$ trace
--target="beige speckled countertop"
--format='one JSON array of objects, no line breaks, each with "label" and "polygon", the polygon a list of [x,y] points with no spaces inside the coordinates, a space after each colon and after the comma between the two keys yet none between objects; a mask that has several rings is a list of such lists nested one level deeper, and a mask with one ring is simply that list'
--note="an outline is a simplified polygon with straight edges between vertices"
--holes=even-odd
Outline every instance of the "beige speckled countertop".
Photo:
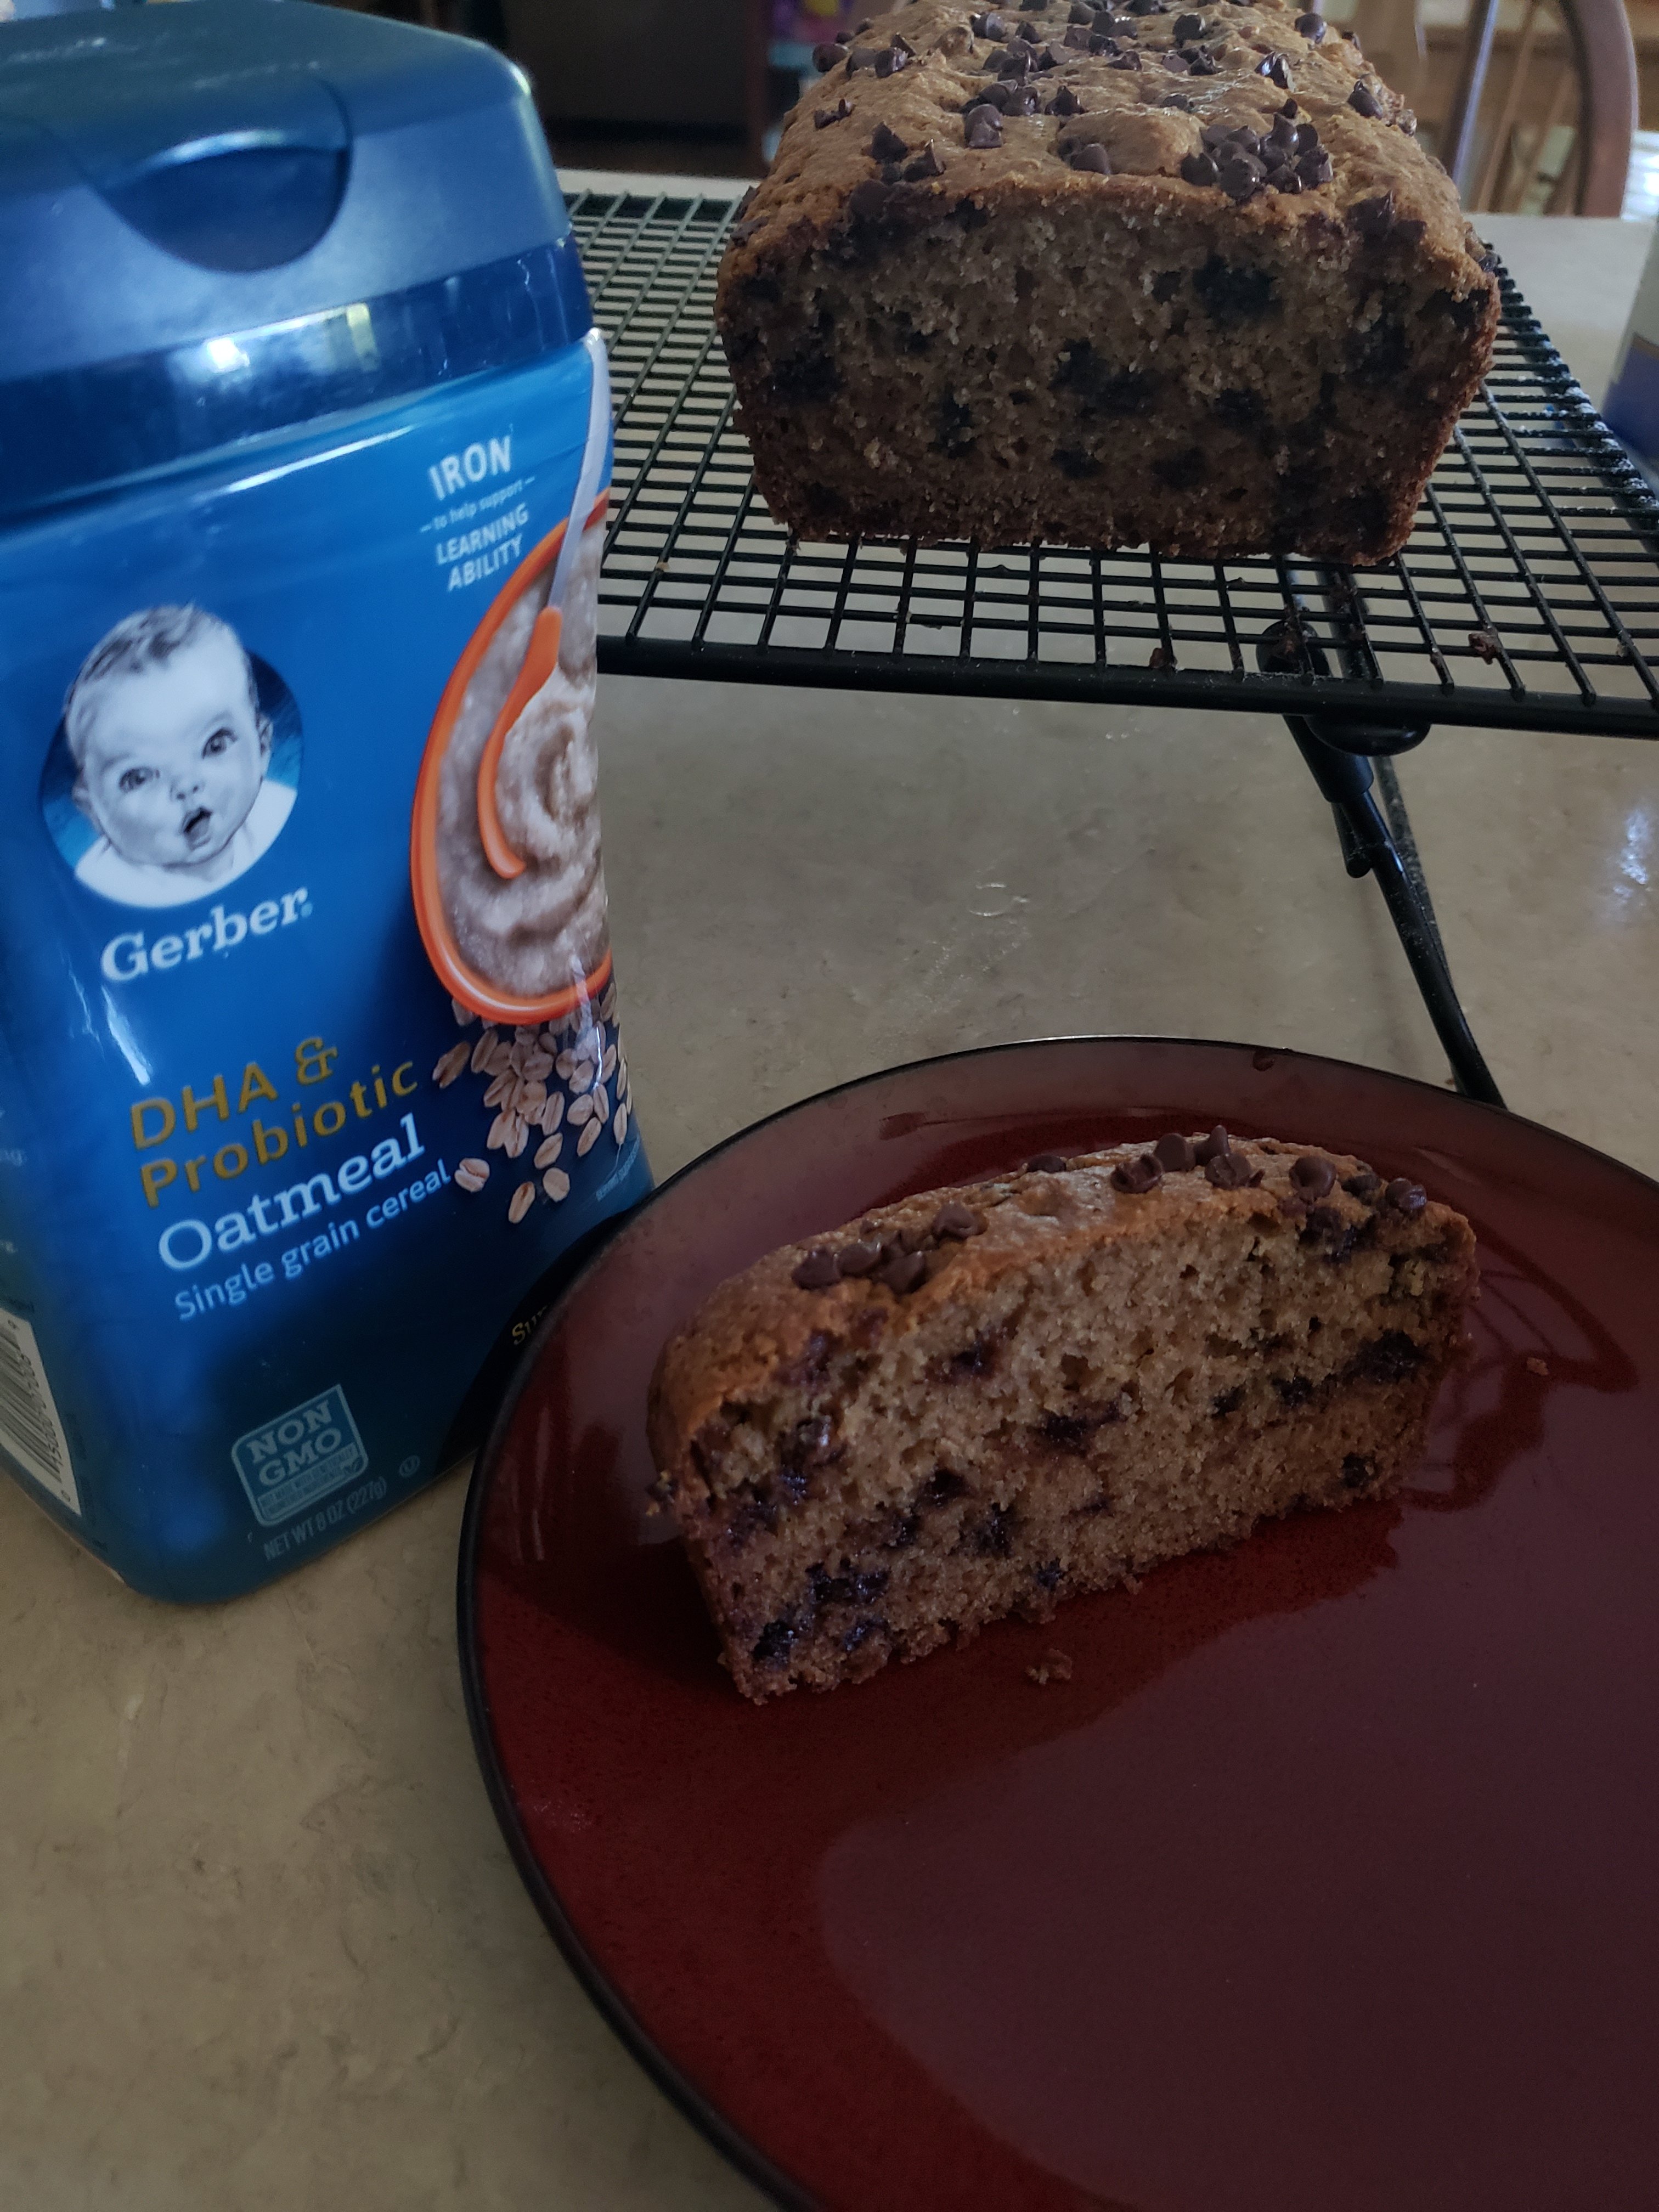
[{"label": "beige speckled countertop", "polygon": [[[453,1582],[464,1487],[452,1480],[302,1572],[230,1607],[172,1611],[128,1594],[0,1482],[0,2205],[7,2212],[495,2212],[495,2207],[733,2212],[760,2202],[662,2098],[599,2021],[548,1940],[507,1857],[472,1761],[456,1664]],[[1373,886],[1343,875],[1328,817],[1279,724],[1268,720],[612,683],[602,691],[603,810],[622,998],[641,1121],[659,1174],[756,1116],[834,1082],[922,1052],[1071,1030],[1165,1030],[1303,1045],[1439,1080],[1444,1072]],[[1401,767],[1455,973],[1488,1058],[1514,1107],[1659,1173],[1659,1040],[1649,1015],[1659,973],[1659,752],[1632,744],[1445,732]],[[1600,396],[1648,240],[1644,226],[1492,219],[1488,228],[1581,378]]]}]

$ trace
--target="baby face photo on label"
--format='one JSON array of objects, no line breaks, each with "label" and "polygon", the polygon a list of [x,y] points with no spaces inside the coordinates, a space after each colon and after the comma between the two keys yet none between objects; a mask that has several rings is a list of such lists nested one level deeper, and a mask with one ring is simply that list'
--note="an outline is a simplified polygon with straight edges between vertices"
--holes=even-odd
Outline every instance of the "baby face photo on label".
[{"label": "baby face photo on label", "polygon": [[192,902],[235,880],[270,847],[287,822],[295,795],[290,761],[279,761],[276,730],[255,665],[232,627],[199,606],[160,605],[127,616],[95,644],[69,689],[57,741],[42,792],[49,823],[80,884],[125,905],[160,908]]}]

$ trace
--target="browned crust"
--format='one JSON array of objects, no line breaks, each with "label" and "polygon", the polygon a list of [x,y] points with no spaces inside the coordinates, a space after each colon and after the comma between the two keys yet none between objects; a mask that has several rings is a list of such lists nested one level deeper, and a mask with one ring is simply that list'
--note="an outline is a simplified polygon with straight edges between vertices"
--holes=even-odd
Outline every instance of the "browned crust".
[{"label": "browned crust", "polygon": [[[1401,124],[1410,116],[1402,100],[1378,82],[1356,46],[1332,31],[1316,47],[1293,28],[1296,11],[1281,0],[1224,1],[1207,12],[1224,23],[1234,52],[1213,76],[1176,78],[1115,71],[1105,58],[1077,54],[1065,73],[1088,112],[1066,120],[1042,114],[1006,119],[1003,148],[979,153],[963,146],[960,107],[986,83],[985,60],[998,42],[972,38],[963,0],[915,0],[915,4],[873,18],[854,44],[873,48],[900,34],[918,50],[916,61],[894,76],[836,66],[792,111],[770,173],[756,189],[720,275],[723,306],[736,279],[774,260],[823,246],[851,224],[851,191],[878,173],[866,149],[874,126],[883,123],[914,144],[933,139],[946,167],[942,178],[902,185],[900,205],[948,210],[965,197],[992,204],[1032,190],[1098,210],[1137,204],[1217,210],[1233,227],[1292,241],[1310,224],[1346,220],[1358,204],[1391,191],[1397,217],[1426,222],[1422,248],[1462,290],[1480,281],[1479,252],[1450,179]],[[1316,124],[1334,168],[1330,185],[1294,197],[1266,191],[1236,206],[1216,187],[1189,185],[1175,173],[1181,153],[1196,149],[1200,126],[1211,118],[1269,125],[1285,95],[1255,70],[1267,46],[1286,54],[1299,109]],[[1179,89],[1195,104],[1192,118],[1156,110],[1156,121],[1174,130],[1164,169],[1103,176],[1071,168],[1062,149],[1097,135],[1103,120],[1133,116],[1139,124],[1153,120],[1144,90],[1155,82],[1158,99]],[[1176,13],[1140,18],[1136,36],[1149,52],[1170,47]],[[1347,103],[1360,80],[1377,86],[1385,114],[1365,118]],[[813,112],[846,97],[854,111],[844,122],[819,131]],[[1066,9],[1057,3],[1040,21],[1064,26]]]}]

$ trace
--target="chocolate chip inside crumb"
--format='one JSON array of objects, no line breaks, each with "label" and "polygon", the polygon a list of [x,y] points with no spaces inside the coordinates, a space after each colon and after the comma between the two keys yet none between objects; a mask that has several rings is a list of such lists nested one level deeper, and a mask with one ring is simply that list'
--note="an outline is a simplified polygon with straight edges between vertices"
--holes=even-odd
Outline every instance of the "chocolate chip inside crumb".
[{"label": "chocolate chip inside crumb", "polygon": [[1113,1167],[1109,1179],[1114,1188],[1131,1194],[1146,1194],[1161,1186],[1164,1179],[1163,1167],[1153,1152],[1148,1152]]},{"label": "chocolate chip inside crumb", "polygon": [[1032,1158],[1026,1162],[1026,1172],[1065,1172],[1069,1167],[1069,1161],[1061,1156],[1052,1153],[1042,1153]]},{"label": "chocolate chip inside crumb", "polygon": [[1341,1187],[1348,1194],[1362,1200],[1370,1200],[1382,1187],[1382,1178],[1370,1170],[1364,1170],[1352,1176],[1344,1179]]},{"label": "chocolate chip inside crumb", "polygon": [[787,1659],[797,1632],[794,1625],[787,1620],[780,1618],[766,1625],[752,1648],[750,1657],[757,1665],[778,1666]]},{"label": "chocolate chip inside crumb", "polygon": [[1349,94],[1348,105],[1361,115],[1369,118],[1378,118],[1382,115],[1383,110],[1375,89],[1363,80],[1356,82]]},{"label": "chocolate chip inside crumb", "polygon": [[1207,1137],[1199,1140],[1193,1148],[1194,1161],[1200,1165],[1206,1165],[1213,1159],[1227,1155],[1231,1148],[1229,1135],[1224,1125],[1217,1124]]},{"label": "chocolate chip inside crumb", "polygon": [[1376,242],[1388,235],[1395,225],[1395,202],[1391,190],[1357,203],[1349,210],[1349,219],[1368,242]]},{"label": "chocolate chip inside crumb", "polygon": [[1386,1201],[1389,1206],[1409,1217],[1420,1213],[1426,1205],[1426,1194],[1423,1188],[1403,1176],[1393,1180],[1388,1184],[1385,1194]]},{"label": "chocolate chip inside crumb", "polygon": [[1152,1156],[1166,1174],[1188,1171],[1196,1164],[1194,1144],[1183,1134],[1171,1133],[1161,1137],[1152,1149]]},{"label": "chocolate chip inside crumb", "polygon": [[1076,170],[1107,175],[1111,174],[1111,163],[1104,148],[1097,143],[1089,143],[1076,149],[1070,157],[1070,166]]},{"label": "chocolate chip inside crumb", "polygon": [[1003,142],[1001,117],[994,108],[982,105],[975,106],[968,118],[964,131],[964,144],[972,150],[991,150],[1000,147]]},{"label": "chocolate chip inside crumb", "polygon": [[869,143],[868,151],[872,158],[883,161],[897,161],[908,158],[911,151],[909,144],[884,122],[878,125]]},{"label": "chocolate chip inside crumb", "polygon": [[959,1201],[947,1201],[934,1216],[931,1233],[938,1239],[964,1240],[981,1233],[985,1227],[984,1219]]}]

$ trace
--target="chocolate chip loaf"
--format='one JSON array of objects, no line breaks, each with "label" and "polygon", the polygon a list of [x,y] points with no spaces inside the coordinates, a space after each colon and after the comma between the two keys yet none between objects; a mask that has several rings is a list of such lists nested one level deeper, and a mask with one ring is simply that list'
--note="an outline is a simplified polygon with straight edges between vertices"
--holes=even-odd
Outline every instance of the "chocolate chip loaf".
[{"label": "chocolate chip loaf", "polygon": [[1206,559],[1297,551],[1348,563],[1381,561],[1404,544],[1427,476],[1491,359],[1498,289],[1444,172],[1417,144],[1410,111],[1367,70],[1357,44],[1278,0],[1044,0],[981,14],[955,0],[917,0],[819,53],[828,73],[787,125],[775,165],[735,228],[720,274],[717,314],[763,495],[775,514],[799,533],[1136,546]]},{"label": "chocolate chip loaf", "polygon": [[1238,1540],[1264,1516],[1386,1493],[1420,1453],[1431,1402],[1457,1346],[1477,1277],[1473,1234],[1462,1217],[1403,1180],[1385,1184],[1358,1160],[1217,1131],[1066,1159],[1045,1158],[990,1183],[911,1198],[810,1245],[779,1250],[720,1287],[659,1356],[648,1412],[659,1496],[676,1514],[736,1685],[750,1699],[858,1679],[1012,1613],[1042,1619],[1065,1595],[1106,1589],[1178,1553]]}]

